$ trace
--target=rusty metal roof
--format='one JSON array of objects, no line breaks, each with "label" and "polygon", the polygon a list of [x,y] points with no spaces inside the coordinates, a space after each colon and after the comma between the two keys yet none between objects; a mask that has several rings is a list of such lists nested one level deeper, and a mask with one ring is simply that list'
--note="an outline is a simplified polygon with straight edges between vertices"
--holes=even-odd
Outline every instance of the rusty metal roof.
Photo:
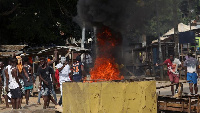
[{"label": "rusty metal roof", "polygon": [[6,57],[14,55],[12,54],[18,55],[23,53],[23,51],[22,51],[24,47],[28,46],[26,45],[0,45],[0,57]]}]

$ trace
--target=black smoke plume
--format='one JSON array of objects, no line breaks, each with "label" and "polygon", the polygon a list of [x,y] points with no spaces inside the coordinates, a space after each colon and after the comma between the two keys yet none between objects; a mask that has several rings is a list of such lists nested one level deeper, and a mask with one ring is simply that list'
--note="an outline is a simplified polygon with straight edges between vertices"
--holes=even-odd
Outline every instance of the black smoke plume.
[{"label": "black smoke plume", "polygon": [[77,17],[79,21],[82,25],[84,24],[87,26],[91,26],[91,27],[95,26],[97,27],[102,26],[106,26],[114,30],[121,32],[125,31],[129,29],[140,28],[142,27],[142,23],[144,23],[144,20],[148,14],[148,12],[146,15],[146,10],[147,8],[145,2],[142,0],[79,0],[77,5],[78,11],[78,15]]}]

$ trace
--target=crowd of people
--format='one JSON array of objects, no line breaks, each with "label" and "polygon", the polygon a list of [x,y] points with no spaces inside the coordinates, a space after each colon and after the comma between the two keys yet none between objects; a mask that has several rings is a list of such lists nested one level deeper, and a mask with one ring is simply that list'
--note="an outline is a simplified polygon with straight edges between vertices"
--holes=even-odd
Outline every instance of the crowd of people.
[{"label": "crowd of people", "polygon": [[175,56],[171,55],[170,55],[168,59],[166,59],[163,63],[159,64],[156,64],[156,66],[163,65],[167,65],[168,70],[167,73],[169,77],[169,79],[171,83],[172,84],[176,84],[176,88],[174,91],[174,86],[171,86],[171,91],[173,96],[176,93],[178,93],[178,86],[180,85],[178,85],[180,77],[180,73],[179,72],[178,67],[182,67],[184,69],[185,73],[185,79],[189,84],[189,90],[190,90],[189,94],[194,95],[192,94],[197,94],[198,92],[197,82],[199,73],[199,63],[197,59],[196,59],[192,53],[190,53],[185,57],[185,61],[181,62],[180,61],[179,59],[173,57]]},{"label": "crowd of people", "polygon": [[[38,104],[42,104],[40,102],[40,97],[42,96],[44,102],[43,109],[49,108],[49,104],[51,100],[56,106],[62,106],[62,83],[72,81],[77,82],[81,82],[85,76],[84,65],[81,61],[81,56],[77,56],[75,62],[71,64],[69,62],[69,58],[65,56],[61,57],[58,64],[53,68],[52,64],[57,61],[57,51],[55,51],[55,56],[53,60],[48,60],[44,57],[40,57],[39,62],[39,64],[36,75],[37,74],[39,78],[39,85],[38,100]],[[21,105],[23,96],[25,96],[26,101],[26,105],[29,105],[29,103],[30,92],[33,88],[34,83],[35,85],[35,78],[33,75],[33,69],[29,63],[29,59],[26,57],[20,57],[16,56],[8,59],[8,65],[4,67],[4,62],[0,60],[0,90],[1,88],[0,93],[4,97],[5,101],[6,107],[9,107],[9,103],[8,101],[10,98],[12,105],[12,109],[21,109],[22,107]],[[60,88],[61,96],[58,102],[57,101],[56,94],[54,88],[54,84],[59,84]],[[22,89],[25,90],[24,94],[22,93]],[[8,95],[10,94],[11,96]]]}]

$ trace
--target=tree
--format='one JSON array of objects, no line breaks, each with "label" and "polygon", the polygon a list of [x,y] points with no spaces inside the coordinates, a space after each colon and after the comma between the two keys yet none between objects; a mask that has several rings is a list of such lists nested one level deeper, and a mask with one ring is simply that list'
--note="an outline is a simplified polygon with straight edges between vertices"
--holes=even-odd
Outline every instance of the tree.
[{"label": "tree", "polygon": [[[77,0],[67,0],[69,1],[61,0],[48,0],[44,1],[38,0],[34,1],[24,0],[1,0],[0,2],[0,6],[4,6],[2,11],[0,12],[1,22],[0,28],[4,29],[1,33],[1,39],[5,39],[0,43],[7,44],[28,44],[34,46],[39,45],[37,46],[44,45],[50,45],[57,44],[62,45],[65,43],[65,39],[71,36],[74,37],[78,38],[80,37],[80,33],[81,31],[79,27],[73,20],[73,16],[75,16],[77,12],[76,13],[76,8]],[[64,34],[62,37],[59,32],[63,32]],[[11,8],[10,9],[11,4],[13,4]]]}]

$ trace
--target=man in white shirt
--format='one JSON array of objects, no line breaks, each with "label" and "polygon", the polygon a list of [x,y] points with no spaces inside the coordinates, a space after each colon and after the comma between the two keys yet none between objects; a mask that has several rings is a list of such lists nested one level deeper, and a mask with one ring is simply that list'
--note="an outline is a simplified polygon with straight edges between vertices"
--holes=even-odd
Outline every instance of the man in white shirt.
[{"label": "man in white shirt", "polygon": [[[67,60],[66,61],[66,57],[61,57],[61,61],[60,59],[61,62],[60,63],[56,65],[57,70],[58,68],[59,74],[59,81],[60,85],[61,97],[62,98],[62,83],[64,82],[71,81],[69,74],[71,72],[70,67]],[[59,103],[60,105],[60,102],[62,99],[60,99]]]}]

